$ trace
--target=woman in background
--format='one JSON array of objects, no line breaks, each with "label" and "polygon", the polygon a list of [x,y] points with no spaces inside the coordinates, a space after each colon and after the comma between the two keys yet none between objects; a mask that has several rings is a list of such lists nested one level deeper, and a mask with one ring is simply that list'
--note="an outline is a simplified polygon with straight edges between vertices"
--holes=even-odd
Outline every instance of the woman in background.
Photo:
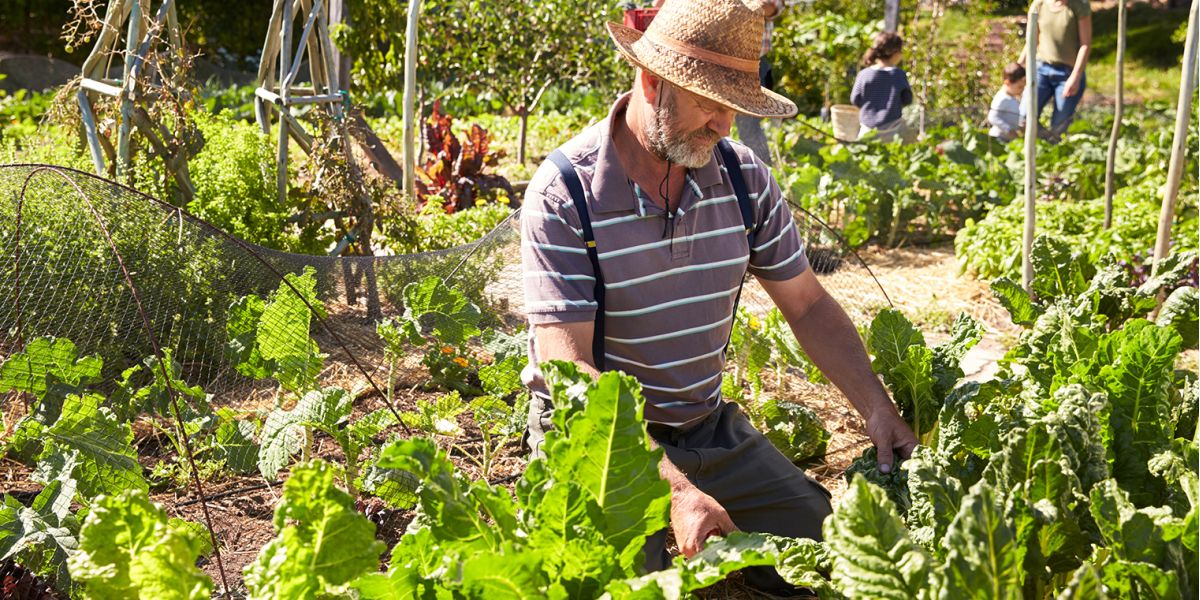
[{"label": "woman in background", "polygon": [[863,60],[864,68],[858,73],[851,95],[851,102],[860,109],[860,136],[874,130],[879,141],[891,141],[903,132],[902,108],[912,103],[913,93],[905,72],[897,66],[902,58],[903,39],[893,32],[883,32],[877,35],[872,46],[865,54]]}]

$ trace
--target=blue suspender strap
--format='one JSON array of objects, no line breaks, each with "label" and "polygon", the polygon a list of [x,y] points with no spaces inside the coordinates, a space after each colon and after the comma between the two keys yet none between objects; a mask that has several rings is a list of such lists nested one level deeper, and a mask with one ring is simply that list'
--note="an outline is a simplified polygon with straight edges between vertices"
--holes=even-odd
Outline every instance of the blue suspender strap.
[{"label": "blue suspender strap", "polygon": [[[750,200],[742,172],[740,160],[727,139],[723,138],[718,142],[718,148],[727,171],[739,205],[750,251],[753,252],[755,226],[753,219],[753,206]],[[733,308],[733,317],[736,321],[739,303],[746,276],[743,274],[735,300]],[[727,353],[729,341],[727,341],[726,348]],[[731,326],[730,342],[732,334]]]},{"label": "blue suspender strap", "polygon": [[728,172],[733,189],[734,188],[749,244],[753,248],[754,231],[756,227],[753,218],[753,206],[750,200],[742,173],[740,160],[727,139],[723,138],[717,143],[724,164]]},{"label": "blue suspender strap", "polygon": [[603,371],[605,362],[604,345],[604,331],[605,291],[596,244],[592,228],[585,195],[580,181],[572,163],[561,151],[556,150],[547,157],[558,167],[580,219],[587,255],[592,265],[595,278],[594,297],[597,304],[592,349],[594,363],[597,370]]}]

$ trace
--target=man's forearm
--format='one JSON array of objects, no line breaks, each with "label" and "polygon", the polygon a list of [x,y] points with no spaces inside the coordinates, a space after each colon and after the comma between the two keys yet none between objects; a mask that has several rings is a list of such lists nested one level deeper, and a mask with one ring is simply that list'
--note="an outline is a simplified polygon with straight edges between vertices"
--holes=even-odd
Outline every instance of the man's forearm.
[{"label": "man's forearm", "polygon": [[840,305],[827,294],[790,325],[799,343],[814,363],[843,393],[863,417],[867,418],[880,409],[892,411],[896,410],[878,378],[871,370],[869,358],[855,327]]},{"label": "man's forearm", "polygon": [[[672,463],[664,452],[659,465],[660,476],[670,484],[672,494],[692,488],[693,485],[682,472]],[[653,448],[659,448],[659,445],[651,436],[650,443]]]}]

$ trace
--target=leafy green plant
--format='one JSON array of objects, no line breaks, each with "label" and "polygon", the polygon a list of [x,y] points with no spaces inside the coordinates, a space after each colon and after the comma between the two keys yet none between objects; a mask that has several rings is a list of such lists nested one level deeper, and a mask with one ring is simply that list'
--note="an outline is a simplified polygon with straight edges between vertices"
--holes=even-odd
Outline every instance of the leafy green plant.
[{"label": "leafy green plant", "polygon": [[81,527],[78,551],[67,560],[67,565],[75,582],[83,586],[85,598],[113,598],[185,600],[200,600],[212,596],[212,580],[194,564],[199,556],[208,552],[211,545],[206,533],[177,519],[168,519],[164,510],[148,500],[144,491],[129,490],[116,496],[101,496],[93,505]]},{"label": "leafy green plant", "polygon": [[406,344],[427,348],[421,363],[429,369],[432,382],[444,388],[474,395],[480,391],[477,384],[478,361],[466,346],[469,339],[482,333],[479,325],[481,314],[477,306],[469,301],[461,292],[448,286],[439,277],[431,276],[404,287],[404,312],[402,316],[385,320],[377,324],[377,332],[387,345],[390,356],[402,356]]},{"label": "leafy green plant", "polygon": [[[534,459],[516,486],[516,498],[484,481],[468,481],[431,440],[417,439],[400,441],[386,448],[379,464],[421,477],[417,518],[393,551],[388,572],[365,575],[352,584],[364,598],[388,598],[443,594],[479,595],[513,592],[566,597],[597,597],[606,591],[614,598],[646,597],[655,598],[677,597],[712,583],[742,566],[774,564],[778,547],[768,536],[736,533],[723,540],[714,541],[693,561],[678,560],[671,570],[642,576],[644,538],[666,526],[670,490],[656,473],[661,450],[650,448],[641,414],[644,401],[634,379],[611,371],[594,382],[567,362],[544,365],[558,409],[553,416],[557,429],[546,436],[547,459]],[[457,569],[445,570],[447,564],[462,565]]]},{"label": "leafy green plant", "polygon": [[380,554],[385,550],[384,545],[375,539],[375,525],[355,510],[354,498],[334,485],[335,469],[324,461],[316,461],[295,467],[283,490],[283,501],[276,507],[274,519],[277,536],[263,547],[255,560],[244,569],[244,580],[251,599],[259,599],[322,597],[334,593],[359,576],[377,568]]},{"label": "leafy green plant", "polygon": [[406,425],[413,427],[430,436],[451,437],[461,435],[463,431],[457,420],[458,416],[466,412],[468,408],[457,391],[453,391],[431,400],[423,399],[417,401],[416,411],[404,413],[402,417]]},{"label": "leafy green plant", "polygon": [[[314,312],[324,318],[324,305],[316,296],[315,270],[307,266],[301,275],[287,274],[277,290],[265,300],[253,294],[242,297],[231,306],[226,327],[228,339],[226,350],[227,357],[240,374],[257,379],[275,378],[282,388],[298,396],[316,388],[316,378],[322,369],[325,357],[309,334]],[[283,399],[277,396],[277,408]]]},{"label": "leafy green plant", "polygon": [[1191,268],[1190,252],[1164,260],[1159,275],[1134,288],[1114,260],[1103,261],[1090,274],[1063,242],[1046,238],[1036,242],[1034,296],[1010,281],[998,280],[992,289],[1025,331],[1005,360],[996,380],[958,384],[957,360],[978,334],[977,326],[959,320],[948,343],[930,350],[921,334],[896,313],[882,312],[873,324],[870,342],[874,363],[923,442],[897,473],[879,474],[870,451],[852,467],[851,491],[826,524],[827,555],[834,569],[826,584],[847,597],[997,597],[1050,598],[1101,590],[1122,597],[1189,597],[1196,589],[1197,544],[1191,535],[1197,513],[1196,431],[1184,407],[1196,379],[1177,375],[1172,368],[1183,341],[1170,324],[1157,325],[1140,317],[1154,307],[1157,294]]},{"label": "leafy green plant", "polygon": [[757,428],[764,433],[768,440],[790,460],[797,463],[823,456],[831,435],[818,415],[806,406],[776,399],[770,399],[748,409],[749,416]]},{"label": "leafy green plant", "polygon": [[75,494],[76,484],[69,472],[47,483],[34,499],[30,506],[26,506],[11,495],[6,494],[0,507],[0,560],[17,559],[27,568],[50,580],[57,589],[67,591],[72,589],[73,583],[67,565],[67,557],[78,548],[79,523],[75,515],[70,512],[71,499]]},{"label": "leafy green plant", "polygon": [[478,462],[484,478],[488,477],[495,458],[509,439],[524,432],[527,424],[529,393],[521,379],[521,372],[529,359],[522,353],[506,354],[496,350],[493,364],[482,367],[479,372],[481,383],[486,394],[473,399],[470,404],[472,416],[481,433],[481,444]]},{"label": "leafy green plant", "polygon": [[286,202],[281,204],[276,187],[275,145],[254,123],[242,121],[229,114],[213,114],[197,111],[194,116],[195,122],[205,140],[205,147],[189,161],[189,171],[197,194],[186,206],[188,211],[242,240],[279,250],[313,254],[324,254],[334,241],[330,233],[322,229],[322,223],[293,218],[299,214],[326,212],[327,208],[316,200],[291,194]]},{"label": "leafy green plant", "polygon": [[982,338],[982,329],[978,322],[962,314],[953,324],[950,341],[930,349],[925,343],[924,336],[898,311],[887,308],[878,314],[871,325],[868,344],[873,356],[872,367],[887,383],[902,415],[920,439],[928,440],[937,423],[938,415],[948,395],[963,374],[959,365],[966,352]]}]

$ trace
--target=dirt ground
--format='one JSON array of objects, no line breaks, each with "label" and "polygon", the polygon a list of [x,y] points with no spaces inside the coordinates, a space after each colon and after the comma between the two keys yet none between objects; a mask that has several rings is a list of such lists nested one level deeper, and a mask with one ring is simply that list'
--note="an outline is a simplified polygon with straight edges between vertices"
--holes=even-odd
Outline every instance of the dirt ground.
[{"label": "dirt ground", "polygon": [[[993,301],[985,284],[959,275],[951,246],[926,248],[867,250],[863,255],[891,301],[928,333],[931,343],[944,336],[954,316],[964,311],[984,323],[988,336],[968,357],[970,377],[985,377],[1014,331],[1003,310]],[[268,481],[261,477],[223,474],[204,482],[210,516],[222,549],[219,570],[214,556],[202,565],[221,587],[220,570],[236,597],[243,593],[240,572],[275,534],[272,522],[273,509],[281,495],[282,481]],[[809,468],[810,474],[832,492],[835,504],[845,492],[844,469],[869,444],[859,418],[846,399],[832,387],[811,384],[798,375],[776,382],[772,377],[766,393],[805,404],[820,414],[832,435],[825,460]],[[322,380],[358,391],[355,415],[385,406],[383,397],[369,388],[345,356],[333,351]],[[396,371],[405,377],[395,381],[397,410],[412,410],[419,399],[433,397],[439,393],[422,389],[423,372],[414,359]],[[412,516],[410,512],[389,510],[377,502],[368,502],[361,509],[377,524],[380,538],[392,544],[399,539]],[[523,471],[525,450],[515,438],[504,449],[488,479],[495,484],[511,485]],[[200,522],[206,521],[192,489],[155,493],[152,497],[178,516]],[[0,488],[30,500],[39,487],[29,481],[29,469],[8,459],[0,463]],[[450,447],[452,460],[472,477],[480,477],[479,467],[467,455],[479,441],[478,430],[465,414],[460,420],[465,434]],[[272,388],[250,385],[236,397],[243,398],[233,407],[242,410],[269,409],[276,402]],[[162,446],[151,432],[138,429],[136,443],[147,470],[163,457],[156,455]],[[737,577],[704,593],[707,598],[749,597],[750,593]],[[367,336],[374,330],[368,319],[352,317],[341,322],[349,337]],[[340,461],[340,451],[330,438],[317,434],[315,455]],[[831,277],[824,282],[836,296],[845,292],[846,281]],[[368,364],[383,364],[382,356],[369,350],[357,357]],[[866,305],[879,300],[862,300],[856,304]],[[323,350],[332,346],[319,339]]]}]

